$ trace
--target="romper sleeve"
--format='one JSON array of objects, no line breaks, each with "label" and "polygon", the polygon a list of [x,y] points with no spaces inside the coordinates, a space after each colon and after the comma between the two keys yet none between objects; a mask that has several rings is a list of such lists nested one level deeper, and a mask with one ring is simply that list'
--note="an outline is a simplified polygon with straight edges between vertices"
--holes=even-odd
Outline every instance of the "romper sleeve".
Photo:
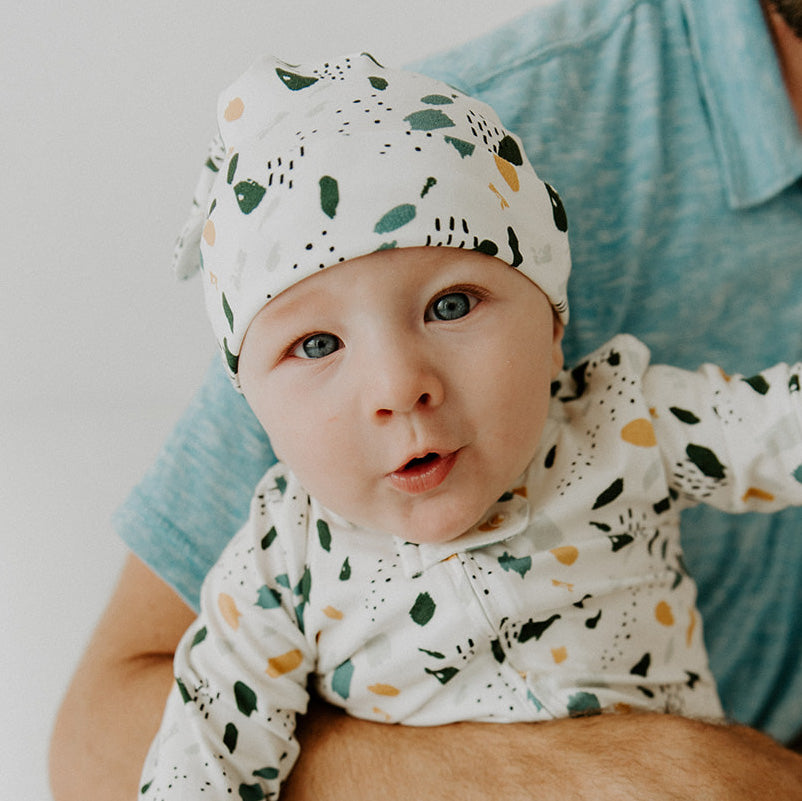
[{"label": "romper sleeve", "polygon": [[659,365],[651,367],[645,373],[643,383],[670,488],[682,507],[704,503],[728,512],[773,512],[786,507],[802,505],[802,416],[800,388],[801,365],[779,364],[754,376],[728,375],[714,365],[703,365],[696,373]]},{"label": "romper sleeve", "polygon": [[174,662],[175,683],[169,696],[160,729],[152,745],[142,773],[140,798],[152,801],[167,799],[233,798],[254,801],[277,798],[281,782],[287,777],[300,750],[294,734],[296,713],[305,713],[308,699],[306,681],[314,665],[314,649],[303,635],[302,606],[297,602],[309,580],[297,544],[286,550],[280,537],[281,521],[275,519],[268,496],[277,486],[275,472],[271,470],[256,490],[248,522],[231,541],[205,581],[201,593],[201,614],[180,642]]}]

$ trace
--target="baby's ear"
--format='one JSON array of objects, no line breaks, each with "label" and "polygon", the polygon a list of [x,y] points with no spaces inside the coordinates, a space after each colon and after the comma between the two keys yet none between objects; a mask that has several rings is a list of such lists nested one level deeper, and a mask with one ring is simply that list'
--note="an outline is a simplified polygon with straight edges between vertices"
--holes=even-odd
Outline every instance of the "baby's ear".
[{"label": "baby's ear", "polygon": [[552,379],[555,379],[564,366],[564,357],[562,347],[562,343],[565,327],[555,312],[553,318],[553,332],[552,355]]}]

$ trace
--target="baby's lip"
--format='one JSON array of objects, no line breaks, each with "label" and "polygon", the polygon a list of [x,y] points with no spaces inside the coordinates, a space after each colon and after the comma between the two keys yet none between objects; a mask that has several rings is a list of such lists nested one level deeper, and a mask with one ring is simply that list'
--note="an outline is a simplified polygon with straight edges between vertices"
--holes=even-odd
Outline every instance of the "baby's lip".
[{"label": "baby's lip", "polygon": [[388,474],[391,483],[396,489],[409,494],[419,494],[434,489],[444,482],[451,471],[458,458],[460,449],[456,450],[440,452],[435,450],[423,451],[409,458],[395,470]]}]

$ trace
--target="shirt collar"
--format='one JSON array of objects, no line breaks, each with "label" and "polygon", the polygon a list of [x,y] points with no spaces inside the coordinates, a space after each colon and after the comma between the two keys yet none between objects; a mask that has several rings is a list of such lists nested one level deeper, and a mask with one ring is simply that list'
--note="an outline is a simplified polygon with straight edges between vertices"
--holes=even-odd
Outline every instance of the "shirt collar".
[{"label": "shirt collar", "polygon": [[493,505],[476,525],[456,540],[434,544],[417,544],[406,542],[397,538],[397,546],[406,575],[413,578],[419,576],[430,567],[455,555],[509,539],[519,534],[526,529],[530,518],[530,505],[526,497],[526,489],[523,476],[513,490],[507,493]]},{"label": "shirt collar", "polygon": [[697,68],[701,94],[709,112],[721,168],[725,181],[730,205],[734,208],[744,208],[764,202],[792,184],[802,175],[802,135],[785,89],[771,35],[758,0],[728,0],[725,14],[719,0],[682,0],[690,37],[690,43]]}]

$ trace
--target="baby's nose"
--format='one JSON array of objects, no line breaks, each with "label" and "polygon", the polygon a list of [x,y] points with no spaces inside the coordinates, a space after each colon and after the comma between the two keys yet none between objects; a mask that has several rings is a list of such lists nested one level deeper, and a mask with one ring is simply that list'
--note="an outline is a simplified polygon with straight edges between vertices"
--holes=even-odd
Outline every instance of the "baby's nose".
[{"label": "baby's nose", "polygon": [[436,407],[442,403],[444,394],[443,382],[436,367],[411,350],[400,347],[395,354],[385,359],[374,369],[368,382],[373,411],[376,417],[383,420],[399,414],[406,414]]}]

